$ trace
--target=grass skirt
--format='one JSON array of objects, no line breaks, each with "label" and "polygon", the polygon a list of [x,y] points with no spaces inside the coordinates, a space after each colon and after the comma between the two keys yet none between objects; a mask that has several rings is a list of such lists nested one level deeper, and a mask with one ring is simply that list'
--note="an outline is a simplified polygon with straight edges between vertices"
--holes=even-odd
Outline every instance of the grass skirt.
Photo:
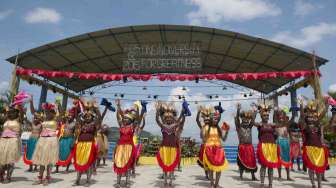
[{"label": "grass skirt", "polygon": [[109,145],[107,136],[103,134],[98,134],[97,138],[98,152],[98,156],[101,157],[106,157],[108,155],[108,151]]},{"label": "grass skirt", "polygon": [[21,141],[20,139],[15,137],[16,138],[0,138],[0,165],[4,165],[13,163],[17,162],[20,158],[21,154]]},{"label": "grass skirt", "polygon": [[33,164],[38,165],[46,166],[49,165],[54,165],[58,161],[59,155],[59,145],[58,138],[56,137],[40,137],[38,140],[33,156],[32,160]]}]

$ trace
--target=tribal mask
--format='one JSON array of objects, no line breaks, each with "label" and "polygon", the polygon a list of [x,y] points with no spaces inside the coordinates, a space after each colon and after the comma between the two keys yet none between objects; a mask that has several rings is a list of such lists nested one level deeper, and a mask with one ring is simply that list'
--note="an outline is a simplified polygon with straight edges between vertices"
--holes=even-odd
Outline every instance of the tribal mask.
[{"label": "tribal mask", "polygon": [[161,103],[160,108],[159,106],[160,114],[161,118],[164,123],[169,125],[172,124],[177,121],[177,112],[174,104],[172,103]]},{"label": "tribal mask", "polygon": [[243,111],[240,113],[240,117],[241,119],[243,124],[249,124],[251,121],[253,117],[253,116],[251,111]]},{"label": "tribal mask", "polygon": [[304,111],[306,114],[306,119],[307,123],[314,123],[318,121],[318,115],[319,117],[318,110],[318,105],[316,101],[309,101],[306,106],[304,110]]}]

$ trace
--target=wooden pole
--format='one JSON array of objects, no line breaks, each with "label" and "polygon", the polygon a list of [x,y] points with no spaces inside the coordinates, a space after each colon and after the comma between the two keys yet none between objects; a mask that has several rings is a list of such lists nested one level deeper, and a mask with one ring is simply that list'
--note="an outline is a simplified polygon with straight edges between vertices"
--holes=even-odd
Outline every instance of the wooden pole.
[{"label": "wooden pole", "polygon": [[[314,96],[316,101],[317,101],[319,108],[318,107],[319,112],[323,111],[323,110],[325,106],[323,101],[323,97],[321,88],[320,79],[318,75],[317,74],[313,74],[311,77],[311,81],[310,84],[312,87],[314,91]],[[316,58],[315,51],[313,51],[313,55],[312,59],[313,67],[316,72],[318,71],[318,69],[316,65]]]},{"label": "wooden pole", "polygon": [[17,66],[18,64],[19,50],[15,60],[14,68],[12,72],[12,75],[10,89],[10,101],[13,102],[14,96],[17,94],[19,85],[19,79],[16,74]]}]

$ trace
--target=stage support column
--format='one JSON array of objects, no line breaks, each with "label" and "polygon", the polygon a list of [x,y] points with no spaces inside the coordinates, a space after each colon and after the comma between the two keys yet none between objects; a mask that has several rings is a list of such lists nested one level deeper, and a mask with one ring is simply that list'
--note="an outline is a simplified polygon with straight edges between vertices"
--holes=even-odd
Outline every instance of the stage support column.
[{"label": "stage support column", "polygon": [[[290,91],[291,106],[292,108],[294,107],[298,107],[297,100],[297,92],[295,88],[291,88]],[[293,110],[292,111],[292,116],[296,117],[297,115],[297,111]]]},{"label": "stage support column", "polygon": [[42,104],[46,102],[47,98],[48,87],[47,84],[42,84],[41,90],[39,103],[38,110],[41,111],[42,109]]},{"label": "stage support column", "polygon": [[278,100],[278,96],[276,93],[273,97],[273,103],[274,107],[278,107],[279,105]]},{"label": "stage support column", "polygon": [[67,108],[68,98],[68,94],[66,93],[63,94],[62,103],[62,107],[65,112]]}]

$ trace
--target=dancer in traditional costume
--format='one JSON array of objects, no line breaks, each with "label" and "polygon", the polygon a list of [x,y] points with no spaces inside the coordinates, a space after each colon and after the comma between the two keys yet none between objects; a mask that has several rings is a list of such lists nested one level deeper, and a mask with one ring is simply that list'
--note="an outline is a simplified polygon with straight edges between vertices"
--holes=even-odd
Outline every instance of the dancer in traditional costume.
[{"label": "dancer in traditional costume", "polygon": [[140,157],[142,149],[141,137],[141,133],[145,125],[145,114],[142,119],[142,125],[136,125],[134,129],[133,144],[134,142],[135,151],[134,160],[132,170],[132,174],[134,178],[135,174],[135,168]]},{"label": "dancer in traditional costume", "polygon": [[255,111],[242,111],[241,113],[241,106],[239,103],[237,106],[237,113],[235,119],[236,129],[239,141],[238,151],[237,162],[239,169],[240,177],[242,180],[244,171],[249,172],[250,172],[252,177],[252,181],[257,181],[257,178],[255,177],[255,173],[257,170],[256,158],[253,145],[252,144],[252,130],[256,116],[256,115]]},{"label": "dancer in traditional costume", "polygon": [[98,108],[95,104],[95,101],[84,101],[83,99],[76,101],[76,104],[79,109],[80,113],[77,117],[76,121],[77,135],[73,153],[74,153],[74,166],[77,173],[77,177],[74,185],[80,185],[80,182],[82,174],[86,174],[87,177],[86,182],[86,186],[90,185],[95,163],[97,155],[97,151],[95,137],[98,127],[102,121],[100,112]]},{"label": "dancer in traditional costume", "polygon": [[116,100],[117,110],[117,119],[120,133],[120,137],[117,143],[114,154],[114,172],[117,173],[117,185],[121,187],[121,177],[126,175],[126,186],[129,182],[130,174],[130,170],[132,169],[135,157],[135,149],[133,141],[134,129],[142,120],[144,114],[140,115],[140,114],[138,105],[134,105],[134,107],[130,109],[122,110],[119,99]]},{"label": "dancer in traditional costume", "polygon": [[105,124],[103,124],[99,129],[97,133],[97,140],[98,150],[97,163],[97,167],[101,166],[100,165],[101,160],[103,160],[103,164],[105,167],[106,163],[106,158],[108,154],[109,145],[108,140],[108,126]]},{"label": "dancer in traditional costume", "polygon": [[302,127],[304,135],[303,152],[302,157],[304,162],[308,169],[308,173],[311,181],[312,187],[316,187],[315,184],[315,173],[317,177],[318,188],[322,187],[321,181],[322,175],[325,171],[327,167],[328,162],[327,151],[323,145],[323,127],[321,123],[322,119],[326,113],[328,108],[328,104],[325,104],[325,107],[320,114],[318,111],[319,107],[316,101],[309,101],[305,108],[303,105],[303,101],[300,99],[300,124]]},{"label": "dancer in traditional costume", "polygon": [[[57,136],[58,123],[60,120],[57,114],[57,109],[60,104],[44,103],[42,106],[44,117],[42,124],[42,130],[35,149],[32,160],[33,164],[39,165],[39,171],[38,181],[34,184],[41,184],[48,185],[51,180],[51,175],[50,177],[52,166],[58,161],[59,153],[59,144]],[[45,170],[46,174],[45,179],[43,179]]]},{"label": "dancer in traditional costume", "polygon": [[12,182],[11,181],[12,174],[14,170],[14,164],[20,159],[21,153],[21,141],[20,137],[21,133],[22,118],[23,116],[19,113],[22,113],[22,107],[17,105],[13,105],[7,109],[6,116],[6,120],[3,126],[3,131],[1,135],[0,142],[0,152],[1,150],[0,159],[0,182],[4,182],[4,175],[6,171],[6,183]]},{"label": "dancer in traditional costume", "polygon": [[[103,160],[103,165],[106,165],[106,160],[108,153],[109,146],[108,137],[108,127],[106,124],[102,124],[102,120],[97,132],[97,141],[98,151],[97,162],[96,166],[99,167],[100,165],[101,160]],[[115,108],[113,107],[111,102],[110,102],[105,98],[103,98],[100,104],[100,105],[105,106],[105,108],[102,114],[102,119],[103,120],[108,110],[115,112]]]},{"label": "dancer in traditional costume", "polygon": [[59,159],[57,163],[56,164],[56,171],[54,172],[58,173],[59,171],[59,166],[67,167],[66,168],[66,172],[68,172],[73,158],[73,152],[75,137],[74,139],[75,133],[76,122],[75,120],[77,113],[76,115],[76,110],[73,108],[66,112],[62,112],[63,117],[58,136],[59,138]]},{"label": "dancer in traditional costume", "polygon": [[[295,159],[296,160],[297,166],[297,170],[300,171],[301,171],[300,165],[301,153],[301,141],[302,141],[301,136],[301,134],[302,136],[300,127],[297,122],[294,121],[293,116],[292,119],[290,122],[289,134],[290,136],[290,145],[292,156],[292,162],[293,164]],[[293,166],[292,165],[292,170],[294,170]]]},{"label": "dancer in traditional costume", "polygon": [[218,186],[222,171],[226,169],[228,165],[228,161],[225,157],[225,152],[222,146],[222,140],[225,141],[228,135],[229,129],[230,128],[228,124],[224,122],[223,123],[222,127],[218,126],[221,119],[221,113],[224,110],[219,106],[213,107],[200,107],[198,111],[197,118],[196,116],[197,123],[200,127],[200,115],[202,115],[203,121],[205,125],[201,127],[207,126],[204,133],[205,141],[203,153],[203,162],[204,168],[208,171],[211,187],[217,188]]},{"label": "dancer in traditional costume", "polygon": [[[26,146],[25,144],[24,151],[23,160],[26,165],[29,165],[29,169],[28,170],[29,172],[34,171],[32,170],[37,171],[37,165],[34,165],[33,164],[32,160],[33,154],[35,150],[38,139],[42,130],[42,126],[41,124],[43,120],[43,114],[35,111],[34,105],[33,104],[33,100],[30,100],[30,109],[31,113],[33,116],[33,120],[30,124],[29,130],[31,131],[31,134],[28,140]],[[34,169],[33,170],[33,165],[34,167]]]},{"label": "dancer in traditional costume", "polygon": [[289,181],[293,181],[290,177],[290,169],[292,166],[292,154],[290,145],[289,136],[288,130],[290,125],[288,116],[287,116],[285,111],[281,109],[278,109],[274,111],[273,119],[275,124],[276,124],[276,129],[277,138],[276,142],[279,147],[280,151],[279,159],[280,161],[280,165],[278,169],[279,179],[281,179],[282,178],[281,173],[281,167],[285,167],[287,175],[287,180]]},{"label": "dancer in traditional costume", "polygon": [[259,128],[258,129],[259,135],[258,134],[259,141],[258,145],[257,154],[258,160],[261,165],[260,172],[260,177],[261,185],[263,188],[265,178],[266,170],[267,168],[268,174],[269,184],[269,188],[272,188],[273,176],[273,169],[275,168],[279,168],[280,164],[278,152],[278,147],[276,143],[275,129],[276,127],[275,125],[268,122],[269,120],[269,116],[271,109],[271,107],[266,105],[260,105],[259,107],[258,105],[259,112],[261,119],[261,123],[255,123],[255,126]]},{"label": "dancer in traditional costume", "polygon": [[[172,185],[173,177],[174,170],[178,164],[180,159],[180,153],[177,135],[179,131],[183,125],[185,121],[185,116],[184,107],[179,117],[178,116],[175,107],[173,103],[166,103],[158,102],[156,106],[156,121],[158,125],[161,129],[162,135],[162,142],[157,153],[157,160],[159,165],[162,169],[164,173],[164,186]],[[169,185],[167,181],[169,177]]]}]

